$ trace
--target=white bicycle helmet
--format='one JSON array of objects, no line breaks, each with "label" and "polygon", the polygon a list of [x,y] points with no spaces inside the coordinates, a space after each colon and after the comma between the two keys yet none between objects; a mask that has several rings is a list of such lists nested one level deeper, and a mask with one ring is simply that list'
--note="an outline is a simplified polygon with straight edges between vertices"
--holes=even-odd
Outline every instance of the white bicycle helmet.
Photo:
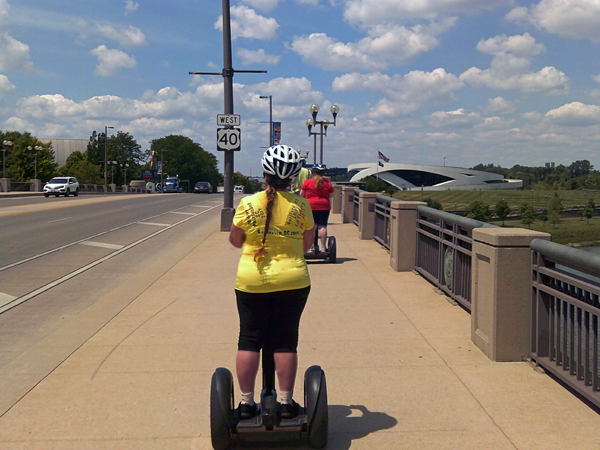
[{"label": "white bicycle helmet", "polygon": [[302,167],[302,162],[299,153],[291,147],[281,144],[279,144],[266,150],[262,158],[262,165],[264,172],[275,176],[283,180],[295,178],[299,173]]}]

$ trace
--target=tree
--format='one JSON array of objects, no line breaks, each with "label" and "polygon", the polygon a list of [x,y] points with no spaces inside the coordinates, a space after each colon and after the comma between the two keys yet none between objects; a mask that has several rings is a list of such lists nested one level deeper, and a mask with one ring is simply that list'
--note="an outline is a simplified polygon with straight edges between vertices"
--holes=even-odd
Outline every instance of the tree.
[{"label": "tree", "polygon": [[423,200],[427,203],[427,204],[428,207],[433,208],[439,210],[443,210],[442,203],[437,200],[430,198],[432,197],[428,197]]},{"label": "tree", "polygon": [[75,151],[68,156],[65,165],[59,169],[59,174],[65,176],[74,176],[82,184],[103,184],[103,178],[101,175],[102,170],[100,166],[91,163],[88,159],[86,154],[87,152],[82,153],[78,151]]},{"label": "tree", "polygon": [[[44,144],[28,132],[8,131],[0,134],[0,142],[7,140],[11,141],[14,145],[6,153],[6,159],[5,163],[6,171],[6,176],[14,181],[25,182],[34,179],[37,164],[37,178],[43,181],[47,181],[55,175],[57,170],[58,166],[54,161],[54,153],[51,143]],[[28,147],[36,148],[36,146],[43,148],[38,152],[36,157],[35,150],[29,152]]]},{"label": "tree", "polygon": [[554,192],[554,196],[550,201],[549,208],[548,206],[549,221],[553,224],[553,228],[555,228],[556,224],[560,223],[564,211],[564,207],[562,204],[562,200],[558,194],[558,192]]},{"label": "tree", "polygon": [[596,206],[593,198],[589,198],[585,206],[584,212],[584,216],[585,216],[587,220],[586,223],[589,224],[589,220],[592,219],[594,212]]},{"label": "tree", "polygon": [[465,216],[476,220],[488,222],[491,219],[492,213],[488,204],[479,200],[474,200],[466,207],[465,212]]},{"label": "tree", "polygon": [[178,175],[183,180],[189,180],[191,187],[198,181],[205,181],[210,182],[214,187],[218,186],[221,179],[217,166],[218,162],[216,156],[211,153],[205,151],[200,144],[193,142],[190,138],[179,135],[170,135],[165,137],[153,140],[151,142],[150,152],[156,152],[160,159],[164,153],[164,173],[173,176]]},{"label": "tree", "polygon": [[398,191],[398,189],[381,179],[377,177],[370,176],[365,178],[365,191],[370,192],[384,192],[388,195],[392,195]]},{"label": "tree", "polygon": [[530,205],[526,202],[523,202],[519,208],[519,212],[521,216],[521,222],[528,226],[529,229],[535,220],[535,209]]},{"label": "tree", "polygon": [[510,207],[507,201],[503,199],[499,201],[498,201],[495,207],[495,212],[497,217],[501,220],[502,220],[502,226],[504,226],[506,217],[509,215],[510,211]]}]

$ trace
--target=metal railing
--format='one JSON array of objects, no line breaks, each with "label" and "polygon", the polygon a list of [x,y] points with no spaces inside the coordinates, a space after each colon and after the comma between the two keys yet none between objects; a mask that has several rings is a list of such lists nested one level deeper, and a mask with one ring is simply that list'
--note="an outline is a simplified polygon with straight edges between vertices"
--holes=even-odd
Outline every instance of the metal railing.
[{"label": "metal railing", "polygon": [[360,202],[360,198],[359,196],[360,192],[365,192],[360,189],[355,189],[353,195],[353,223],[358,226],[359,226],[359,221],[360,219],[359,214]]},{"label": "metal railing", "polygon": [[531,357],[534,361],[598,407],[600,407],[600,365],[598,328],[600,312],[600,279],[597,278],[600,273],[600,257],[580,250],[535,238],[531,243],[532,254],[531,339]]},{"label": "metal railing", "polygon": [[377,195],[375,200],[374,207],[375,216],[374,239],[387,249],[390,250],[390,235],[391,213],[391,202],[400,200],[383,195]]},{"label": "metal railing", "polygon": [[10,184],[10,191],[24,191],[28,192],[33,191],[34,187],[32,182],[21,182],[11,181]]},{"label": "metal railing", "polygon": [[493,225],[424,206],[417,206],[417,235],[415,269],[423,276],[468,310],[471,309],[472,229],[486,227],[497,227]]}]

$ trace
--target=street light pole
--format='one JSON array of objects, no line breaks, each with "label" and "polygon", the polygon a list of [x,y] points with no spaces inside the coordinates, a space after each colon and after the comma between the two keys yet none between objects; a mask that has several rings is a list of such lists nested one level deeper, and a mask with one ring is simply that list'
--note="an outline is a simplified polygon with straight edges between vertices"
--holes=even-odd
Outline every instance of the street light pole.
[{"label": "street light pole", "polygon": [[34,150],[35,150],[34,155],[34,170],[35,174],[34,179],[37,180],[37,156],[38,152],[42,150],[42,148],[41,146],[37,146],[33,147],[29,146],[27,148],[30,152]]},{"label": "street light pole", "polygon": [[[310,136],[314,134],[310,132],[313,125],[320,125],[320,132],[315,134],[320,134],[320,164],[323,164],[323,137],[327,135],[327,127],[331,125],[336,126],[336,117],[339,112],[339,108],[336,104],[331,106],[330,111],[333,116],[333,121],[324,120],[320,121],[317,120],[317,115],[320,108],[318,104],[312,104],[310,108],[312,119],[310,119],[306,122]],[[315,148],[316,146],[316,136],[315,138]],[[315,156],[315,162],[316,160],[316,154]]]},{"label": "street light pole", "polygon": [[105,145],[104,166],[104,178],[105,194],[107,191],[107,131],[108,129],[112,129],[115,127],[111,126],[105,126]]},{"label": "street light pole", "polygon": [[270,134],[269,147],[270,147],[274,145],[273,138],[273,130],[272,109],[272,95],[268,95],[270,96],[261,96],[258,98],[265,99],[269,98],[270,113],[269,117],[270,131],[269,136]]},{"label": "street light pole", "polygon": [[5,167],[6,153],[13,144],[12,141],[6,140],[4,140],[3,143],[3,150],[2,148],[3,156],[3,178],[6,178],[5,173]]}]

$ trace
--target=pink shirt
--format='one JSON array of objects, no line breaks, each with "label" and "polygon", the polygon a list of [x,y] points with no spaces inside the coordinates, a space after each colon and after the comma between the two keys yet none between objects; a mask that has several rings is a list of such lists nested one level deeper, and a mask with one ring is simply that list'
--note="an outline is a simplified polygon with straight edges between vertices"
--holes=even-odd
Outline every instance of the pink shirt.
[{"label": "pink shirt", "polygon": [[309,201],[312,210],[331,210],[330,199],[329,201],[330,195],[334,192],[334,188],[329,180],[323,179],[323,183],[321,188],[317,189],[314,179],[310,178],[303,183],[301,189],[305,191],[305,198]]}]

